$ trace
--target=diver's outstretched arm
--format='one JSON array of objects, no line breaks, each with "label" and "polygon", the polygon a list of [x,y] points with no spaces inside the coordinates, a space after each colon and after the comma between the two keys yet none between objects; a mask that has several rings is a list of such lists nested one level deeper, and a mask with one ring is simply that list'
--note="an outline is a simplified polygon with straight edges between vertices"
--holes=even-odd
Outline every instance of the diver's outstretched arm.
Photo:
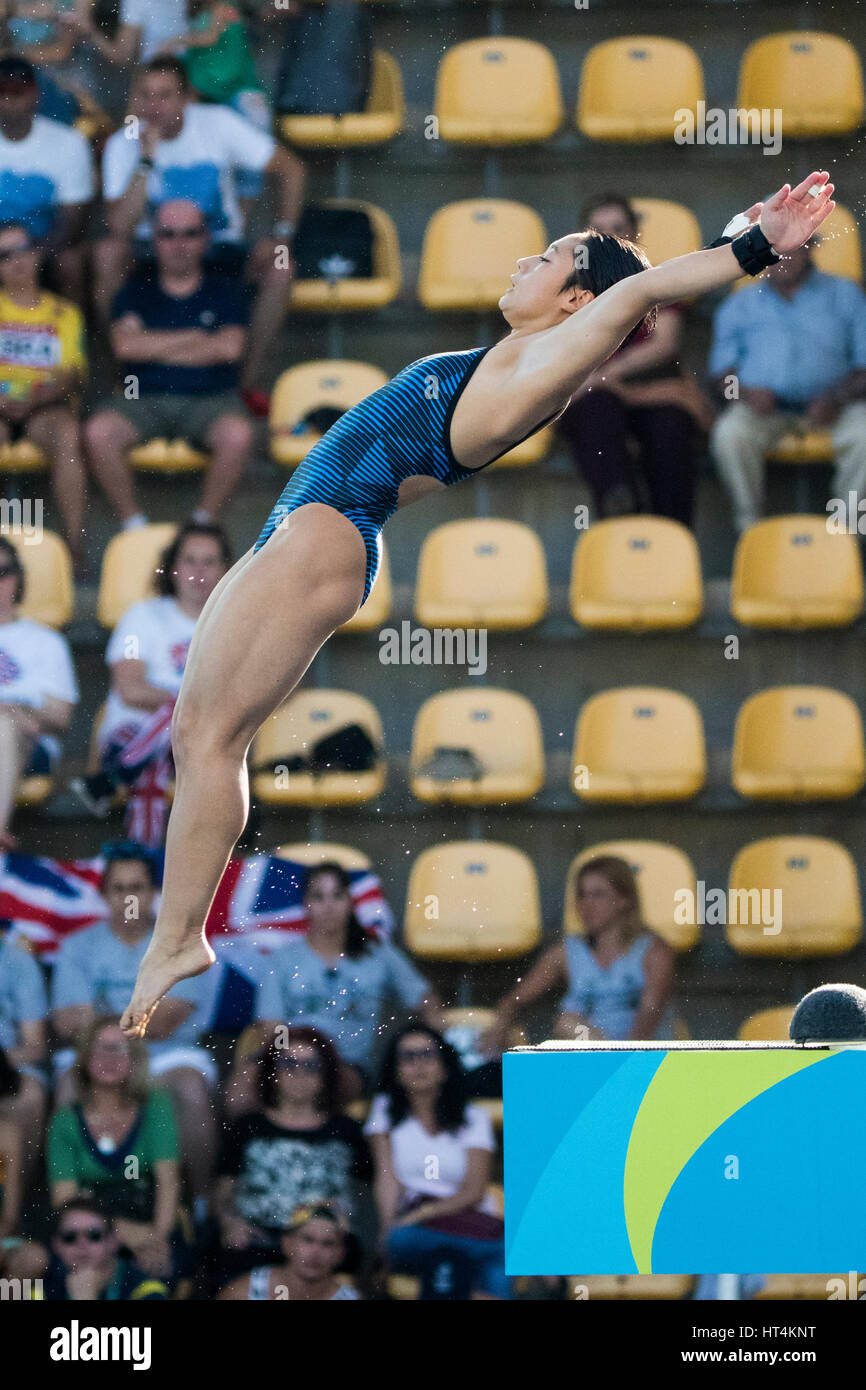
[{"label": "diver's outstretched arm", "polygon": [[[522,401],[537,397],[539,406],[551,406],[578,388],[585,378],[605,361],[654,306],[689,298],[727,285],[745,273],[730,243],[681,256],[622,279],[568,319],[525,344],[511,382]],[[745,215],[751,227],[756,224],[779,256],[803,246],[836,205],[831,198],[834,188],[826,171],[815,171],[794,188],[787,184],[764,204],[755,204]]]}]

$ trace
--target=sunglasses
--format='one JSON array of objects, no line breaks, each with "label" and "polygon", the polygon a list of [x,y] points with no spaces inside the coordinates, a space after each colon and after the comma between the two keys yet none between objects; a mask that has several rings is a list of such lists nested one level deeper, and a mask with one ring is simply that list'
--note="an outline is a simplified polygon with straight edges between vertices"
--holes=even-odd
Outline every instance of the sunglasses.
[{"label": "sunglasses", "polygon": [[34,249],[30,243],[23,243],[10,247],[0,249],[0,262],[4,262],[16,256],[25,254]]},{"label": "sunglasses", "polygon": [[182,228],[178,229],[164,228],[158,228],[155,234],[158,239],[165,240],[173,240],[177,239],[188,240],[197,239],[203,237],[206,233],[206,229],[202,226],[195,228]]},{"label": "sunglasses", "polygon": [[277,1067],[292,1071],[298,1070],[305,1071],[309,1073],[316,1073],[320,1071],[322,1066],[321,1062],[316,1059],[297,1059],[290,1057],[277,1057],[275,1064]]},{"label": "sunglasses", "polygon": [[402,1062],[409,1061],[422,1061],[437,1057],[438,1053],[435,1049],[429,1048],[423,1049],[408,1049],[398,1051],[397,1056],[398,1060]]},{"label": "sunglasses", "polygon": [[89,1244],[97,1244],[106,1239],[108,1232],[103,1228],[90,1227],[79,1230],[67,1230],[59,1233],[58,1239],[64,1246],[70,1246],[85,1238]]},{"label": "sunglasses", "polygon": [[13,566],[0,567],[0,579],[19,574],[19,570]]}]

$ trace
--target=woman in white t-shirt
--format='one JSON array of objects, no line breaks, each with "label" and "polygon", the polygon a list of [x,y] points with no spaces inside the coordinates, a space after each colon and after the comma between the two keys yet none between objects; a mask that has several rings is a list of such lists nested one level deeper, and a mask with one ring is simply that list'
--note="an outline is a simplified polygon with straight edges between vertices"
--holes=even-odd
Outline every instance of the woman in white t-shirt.
[{"label": "woman in white t-shirt", "polygon": [[102,818],[107,813],[119,782],[132,786],[147,767],[170,751],[172,709],[182,681],[188,651],[197,620],[207,599],[234,560],[226,533],[218,525],[192,522],[182,527],[162,555],[156,575],[157,596],[134,603],[118,622],[106,648],[106,660],[111,672],[111,686],[96,739],[101,772],[69,783],[91,813]]},{"label": "woman in white t-shirt", "polygon": [[487,1193],[495,1141],[489,1116],[480,1106],[465,1102],[465,1076],[457,1053],[437,1031],[422,1023],[412,1021],[393,1037],[385,1058],[380,1086],[364,1130],[370,1140],[376,1171],[374,1187],[380,1223],[380,1241],[392,1272],[418,1274],[422,1277],[422,1297],[510,1298],[510,1287],[504,1268],[504,1230],[496,1203]]},{"label": "woman in white t-shirt", "polygon": [[0,536],[0,849],[14,849],[18,843],[9,830],[18,782],[23,775],[47,775],[53,772],[61,752],[58,735],[66,730],[79,695],[70,649],[65,637],[45,625],[20,617],[17,610],[24,596],[25,578],[18,552],[9,540]]}]

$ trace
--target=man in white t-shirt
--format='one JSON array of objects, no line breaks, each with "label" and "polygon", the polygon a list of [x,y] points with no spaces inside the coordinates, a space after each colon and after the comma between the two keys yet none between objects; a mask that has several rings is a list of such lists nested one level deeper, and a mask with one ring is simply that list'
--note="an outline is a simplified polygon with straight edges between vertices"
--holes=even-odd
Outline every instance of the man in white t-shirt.
[{"label": "man in white t-shirt", "polygon": [[[298,158],[228,107],[192,102],[182,62],[169,56],[153,61],[142,68],[134,85],[133,117],[107,141],[103,162],[103,190],[110,234],[95,246],[97,304],[107,323],[113,298],[136,262],[152,260],[153,212],[161,203],[181,199],[195,203],[207,217],[211,240],[207,265],[230,274],[240,274],[257,285],[241,382],[249,407],[265,414],[268,402],[251,389],[266,361],[284,315],[294,268],[290,247],[302,207],[305,167]],[[249,248],[244,242],[244,217],[235,184],[238,171],[270,174],[276,179],[278,212],[270,235]]]},{"label": "man in white t-shirt", "polygon": [[18,553],[9,540],[0,535],[0,849],[15,849],[18,843],[8,828],[14,808],[17,784],[22,775],[50,775],[60,755],[58,736],[68,727],[79,693],[68,643],[63,636],[44,625],[18,616],[17,609],[23,596],[25,580]]},{"label": "man in white t-shirt", "polygon": [[95,193],[91,150],[83,137],[70,127],[36,114],[40,94],[33,65],[17,57],[0,58],[0,221],[22,224],[41,244],[53,263],[57,291],[80,304],[84,301],[84,234],[87,208]]}]

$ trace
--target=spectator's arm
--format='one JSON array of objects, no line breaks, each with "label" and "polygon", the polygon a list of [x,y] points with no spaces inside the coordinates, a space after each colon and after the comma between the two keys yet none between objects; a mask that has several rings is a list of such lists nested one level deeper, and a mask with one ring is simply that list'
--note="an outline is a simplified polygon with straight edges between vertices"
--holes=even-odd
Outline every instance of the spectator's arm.
[{"label": "spectator's arm", "polygon": [[55,371],[49,379],[34,384],[27,399],[27,403],[30,408],[29,413],[36,409],[41,409],[49,405],[66,403],[79,394],[84,384],[83,374],[80,370],[72,368],[60,368]]},{"label": "spectator's arm", "polygon": [[133,658],[125,658],[110,665],[112,688],[124,703],[132,707],[154,712],[169,700],[174,698],[174,693],[168,690],[150,683],[146,678],[147,665],[144,661]]},{"label": "spectator's arm", "polygon": [[123,23],[119,24],[113,38],[107,37],[95,23],[90,13],[83,13],[77,9],[64,19],[74,29],[111,65],[124,68],[129,67],[138,59],[141,47],[142,31],[139,27]]},{"label": "spectator's arm", "polygon": [[435,1217],[450,1215],[478,1207],[485,1193],[490,1177],[492,1154],[488,1149],[471,1148],[466,1151],[467,1165],[463,1181],[454,1196],[441,1199],[434,1199],[420,1204],[399,1221],[398,1225],[418,1224]]},{"label": "spectator's arm", "polygon": [[44,1059],[46,1047],[46,1030],[44,1021],[23,1021],[19,1025],[20,1029],[21,1041],[18,1045],[7,1050],[7,1055],[11,1063],[17,1069],[25,1065],[37,1065]]},{"label": "spectator's arm", "polygon": [[177,1224],[180,1195],[180,1166],[176,1159],[161,1159],[154,1163],[155,1187],[153,1229],[158,1238],[168,1240]]},{"label": "spectator's arm", "polygon": [[227,4],[217,3],[212,10],[206,28],[188,32],[166,40],[160,45],[155,56],[161,56],[165,54],[180,55],[188,49],[205,48],[213,46],[225,31],[232,18],[231,8]]},{"label": "spectator's arm", "polygon": [[72,703],[59,699],[54,696],[46,695],[41,706],[35,712],[39,721],[41,732],[57,734],[62,733],[67,729],[71,720],[74,708]]},{"label": "spectator's arm", "polygon": [[21,1132],[18,1126],[10,1120],[0,1120],[0,1153],[3,1159],[4,1178],[0,1206],[0,1240],[12,1236],[16,1229],[20,1213],[22,1193]]},{"label": "spectator's arm", "polygon": [[644,987],[637,1013],[629,1034],[629,1041],[649,1041],[653,1039],[663,1011],[671,996],[675,971],[675,952],[664,940],[656,938],[647,949],[644,961]]},{"label": "spectator's arm", "polygon": [[148,1026],[148,1036],[153,1041],[162,1041],[170,1038],[195,1010],[195,1004],[191,1001],[180,998],[167,996],[160,1001],[160,1006]]},{"label": "spectator's arm", "polygon": [[263,1020],[246,1028],[238,1040],[233,1066],[227,1082],[225,1094],[225,1111],[227,1116],[234,1118],[256,1109],[258,1102],[258,1082],[261,1053],[273,1036],[277,1023]]},{"label": "spectator's arm", "polygon": [[487,1049],[495,1050],[503,1045],[507,1029],[521,1012],[553,989],[561,986],[567,977],[567,962],[564,942],[545,951],[523,980],[499,1001],[494,1012],[494,1021],[481,1040]]},{"label": "spectator's arm", "polygon": [[265,173],[273,176],[277,184],[278,195],[277,204],[278,209],[277,220],[291,222],[297,226],[303,206],[304,192],[306,181],[306,166],[296,155],[281,145],[276,145],[272,155],[265,168]]},{"label": "spectator's arm", "polygon": [[380,1224],[380,1239],[384,1240],[393,1226],[400,1199],[400,1185],[394,1172],[391,1154],[391,1136],[389,1131],[368,1136],[375,1167],[375,1173],[373,1186],[374,1198]]}]

